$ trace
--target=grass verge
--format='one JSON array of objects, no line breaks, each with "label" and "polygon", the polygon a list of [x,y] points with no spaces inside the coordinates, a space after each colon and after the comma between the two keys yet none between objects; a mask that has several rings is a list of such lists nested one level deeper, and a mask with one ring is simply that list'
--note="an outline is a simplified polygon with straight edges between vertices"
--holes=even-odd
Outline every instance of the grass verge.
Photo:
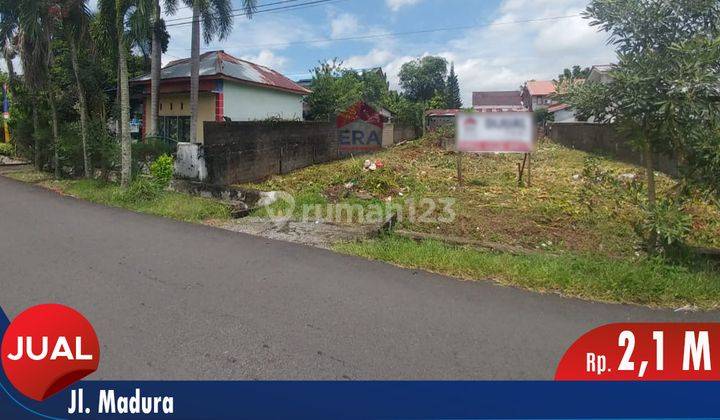
[{"label": "grass verge", "polygon": [[557,293],[565,296],[616,303],[627,303],[661,307],[677,308],[690,305],[705,310],[720,309],[720,275],[716,271],[669,265],[661,261],[645,259],[635,261],[611,259],[601,256],[560,255],[538,254],[520,256],[502,253],[485,252],[472,248],[451,246],[435,241],[416,242],[412,240],[389,235],[385,237],[365,242],[339,244],[334,248],[339,252],[384,261],[407,268],[421,269],[465,279],[490,279],[499,283],[535,291]]},{"label": "grass verge", "polygon": [[123,191],[117,184],[109,183],[96,180],[62,180],[58,181],[48,180],[48,175],[34,170],[24,170],[5,173],[4,176],[25,182],[35,183],[63,194],[92,202],[109,206],[123,208],[141,213],[145,213],[190,222],[199,222],[210,219],[230,219],[230,210],[228,206],[217,201],[162,190],[153,200],[129,200],[124,196]]}]

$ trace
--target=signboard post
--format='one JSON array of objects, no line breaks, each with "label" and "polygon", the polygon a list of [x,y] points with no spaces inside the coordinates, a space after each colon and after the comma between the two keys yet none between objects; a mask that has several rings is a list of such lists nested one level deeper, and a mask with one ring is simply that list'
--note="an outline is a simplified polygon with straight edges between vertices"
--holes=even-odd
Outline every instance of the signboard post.
[{"label": "signboard post", "polygon": [[456,124],[456,150],[458,154],[458,181],[462,186],[462,161],[460,156],[461,152],[486,153],[521,153],[525,155],[519,176],[521,180],[526,166],[528,170],[528,185],[530,181],[530,154],[534,151],[536,144],[536,134],[534,116],[529,112],[468,113],[458,113]]}]

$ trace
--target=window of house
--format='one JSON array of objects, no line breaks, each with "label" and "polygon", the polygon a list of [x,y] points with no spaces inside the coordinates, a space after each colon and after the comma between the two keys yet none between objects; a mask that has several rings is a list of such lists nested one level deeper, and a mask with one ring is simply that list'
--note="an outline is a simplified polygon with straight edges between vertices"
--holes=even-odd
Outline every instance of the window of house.
[{"label": "window of house", "polygon": [[170,109],[172,112],[173,108],[173,104],[171,101],[170,105]]},{"label": "window of house", "polygon": [[174,116],[168,116],[164,117],[159,117],[159,130],[160,136],[169,138],[179,142],[188,142],[190,138],[190,117]]}]

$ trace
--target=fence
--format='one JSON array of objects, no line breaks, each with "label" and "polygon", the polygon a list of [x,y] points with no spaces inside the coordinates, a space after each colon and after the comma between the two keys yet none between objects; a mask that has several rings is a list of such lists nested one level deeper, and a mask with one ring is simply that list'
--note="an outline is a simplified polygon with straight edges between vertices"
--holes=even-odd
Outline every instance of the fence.
[{"label": "fence", "polygon": [[275,174],[281,174],[312,165],[338,159],[338,139],[337,130],[334,123],[316,122],[288,122],[226,122],[220,123],[208,122],[204,123],[204,157],[207,170],[207,183],[227,185],[259,180]]},{"label": "fence", "polygon": [[[556,123],[551,125],[550,136],[554,141],[567,147],[593,153],[608,154],[621,161],[637,165],[644,166],[644,159],[641,152],[634,147],[629,139],[620,134],[609,125],[578,122],[580,123]],[[679,171],[678,159],[659,154],[655,159],[656,169],[673,176],[678,175]]]}]

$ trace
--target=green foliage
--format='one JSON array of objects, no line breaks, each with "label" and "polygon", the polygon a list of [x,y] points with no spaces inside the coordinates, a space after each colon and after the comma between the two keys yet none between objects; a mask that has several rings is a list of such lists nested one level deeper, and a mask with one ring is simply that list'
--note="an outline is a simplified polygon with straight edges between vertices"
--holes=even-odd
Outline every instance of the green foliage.
[{"label": "green foliage", "polygon": [[132,143],[132,149],[133,173],[137,173],[138,169],[143,166],[149,168],[149,165],[163,155],[172,155],[174,151],[172,147],[166,142],[160,139],[154,138],[150,139],[147,139],[143,142]]},{"label": "green foliage", "polygon": [[423,121],[423,114],[425,110],[425,104],[411,101],[407,98],[394,91],[390,91],[383,102],[383,106],[394,114],[396,122],[401,124],[413,126],[421,129]]},{"label": "green foliage", "polygon": [[151,202],[158,198],[162,192],[162,189],[158,183],[153,179],[149,179],[145,177],[136,178],[127,189],[118,191],[116,197],[118,201],[128,204],[136,204],[144,202]]},{"label": "green foliage", "polygon": [[311,85],[312,93],[307,100],[311,110],[310,119],[321,120],[329,120],[348,109],[353,104],[362,101],[376,107],[380,106],[383,100],[388,94],[388,83],[385,75],[377,71],[358,72],[351,69],[344,68],[341,61],[335,59],[329,62],[322,62],[313,71],[314,75]]},{"label": "green foliage", "polygon": [[450,73],[448,77],[446,85],[445,100],[445,108],[450,109],[461,109],[463,106],[461,97],[461,93],[458,78],[455,72],[454,65],[455,64],[451,64]]},{"label": "green foliage", "polygon": [[637,225],[638,234],[645,239],[645,243],[649,243],[651,237],[658,241],[652,249],[659,246],[665,256],[672,258],[677,258],[684,257],[687,253],[685,244],[688,237],[692,230],[693,219],[676,200],[666,198],[660,201],[654,206],[650,208],[645,207],[645,218]]},{"label": "green foliage", "polygon": [[544,292],[552,292],[586,299],[677,308],[688,305],[694,305],[704,309],[717,309],[720,305],[720,274],[707,264],[700,265],[692,269],[679,265],[673,265],[659,259],[634,261],[620,260],[598,256],[567,254],[554,255],[542,254],[516,255],[484,251],[469,247],[456,247],[433,241],[419,242],[390,235],[366,242],[339,244],[335,248],[341,252],[389,262],[413,269],[422,269],[471,280],[491,279],[503,284]]},{"label": "green foliage", "polygon": [[[210,219],[227,219],[231,216],[229,207],[221,202],[172,192],[160,191],[155,199],[151,200],[142,199],[132,200],[117,184],[93,180],[67,180],[58,182],[53,182],[51,186],[79,198],[104,205],[126,208],[134,211],[191,222],[195,222]],[[142,187],[152,191],[152,186],[146,186]]]},{"label": "green foliage", "polygon": [[[119,144],[100,121],[95,120],[90,122],[88,126],[88,150],[94,169],[99,169],[106,174],[117,166],[119,154]],[[82,174],[84,167],[82,144],[80,130],[81,130],[79,121],[73,121],[63,126],[60,137],[59,150],[59,160],[61,168],[69,169],[74,175]]]},{"label": "green foliage", "polygon": [[566,81],[574,81],[580,79],[585,79],[589,76],[591,72],[591,68],[583,68],[578,65],[576,65],[571,68],[565,68],[562,74],[558,75],[557,82],[562,83]]},{"label": "green foliage", "polygon": [[158,157],[150,166],[150,172],[155,182],[164,190],[170,183],[173,177],[174,169],[174,159],[170,156],[165,154]]},{"label": "green foliage", "polygon": [[443,92],[438,92],[426,103],[425,108],[428,109],[444,109],[446,106],[446,98]]},{"label": "green foliage", "polygon": [[403,64],[399,73],[400,84],[405,95],[412,101],[429,101],[439,93],[444,96],[446,85],[446,79],[448,71],[447,64],[447,60],[441,57],[427,56]]},{"label": "green foliage", "polygon": [[540,126],[545,126],[549,123],[553,122],[555,117],[553,113],[549,112],[547,108],[539,108],[534,111],[535,120]]},{"label": "green foliage", "polygon": [[631,0],[592,0],[585,13],[585,17],[591,19],[591,23],[610,34],[610,42],[617,47],[619,61],[610,74],[613,82],[607,86],[591,83],[571,87],[565,100],[576,108],[581,119],[593,116],[598,121],[613,121],[621,130],[633,134],[639,146],[647,145],[656,152],[673,152],[680,155],[690,153],[699,145],[687,139],[702,139],[698,143],[705,143],[709,136],[697,127],[717,126],[719,107],[717,86],[720,86],[720,73],[717,64],[720,59],[720,3],[710,0],[669,2],[657,0],[642,2]]},{"label": "green foliage", "polygon": [[14,153],[14,148],[12,144],[8,143],[0,143],[0,155],[5,156],[12,156]]}]

